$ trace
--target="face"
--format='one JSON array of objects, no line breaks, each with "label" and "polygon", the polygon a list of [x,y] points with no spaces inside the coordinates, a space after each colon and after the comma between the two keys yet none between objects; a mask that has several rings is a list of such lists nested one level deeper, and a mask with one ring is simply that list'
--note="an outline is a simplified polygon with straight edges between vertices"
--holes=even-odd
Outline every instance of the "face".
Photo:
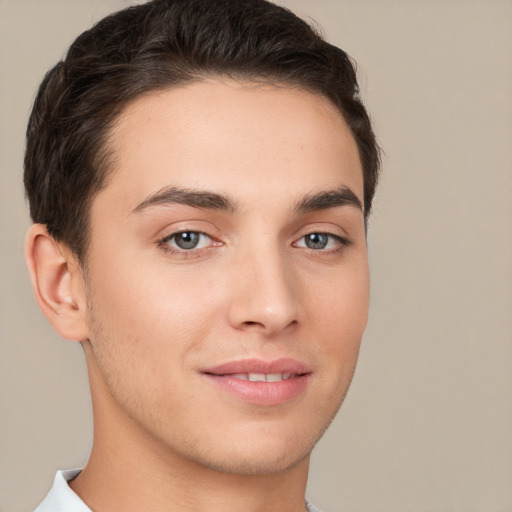
[{"label": "face", "polygon": [[352,378],[367,316],[369,279],[362,202],[364,182],[356,145],[340,114],[324,97],[296,89],[212,80],[152,93],[133,102],[120,117],[110,139],[116,166],[106,187],[95,197],[91,211],[91,239],[87,257],[88,332],[88,358],[95,404],[110,404],[98,415],[105,428],[132,429],[158,451],[172,457],[225,472],[257,474],[283,471],[305,459],[339,408]]}]

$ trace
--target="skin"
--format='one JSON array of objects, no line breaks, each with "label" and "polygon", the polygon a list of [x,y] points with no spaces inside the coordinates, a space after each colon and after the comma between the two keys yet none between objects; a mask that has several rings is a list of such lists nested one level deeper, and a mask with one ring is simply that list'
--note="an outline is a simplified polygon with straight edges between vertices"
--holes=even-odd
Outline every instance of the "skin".
[{"label": "skin", "polygon": [[[68,339],[82,340],[87,360],[94,410],[95,436],[89,464],[70,485],[94,511],[178,510],[199,512],[227,510],[296,512],[304,510],[304,496],[310,452],[342,404],[354,371],[368,312],[369,278],[363,212],[354,202],[328,207],[320,201],[298,211],[297,206],[325,192],[350,190],[362,204],[363,180],[356,144],[340,114],[325,97],[296,89],[213,79],[145,95],[127,107],[112,132],[110,147],[114,155],[114,170],[105,188],[93,199],[90,215],[91,232],[86,274],[67,249],[50,238],[42,225],[34,225],[27,239],[27,257],[39,304],[58,332]],[[289,357],[308,366],[307,386],[296,396],[277,405],[254,404],[221,389],[204,376],[203,369],[248,357],[268,361]],[[187,204],[191,198],[163,193],[171,191],[195,191],[204,203],[204,193],[220,195],[231,203],[213,208]],[[176,232],[204,233],[197,248],[180,249]],[[325,248],[307,246],[307,235],[327,233]]]}]

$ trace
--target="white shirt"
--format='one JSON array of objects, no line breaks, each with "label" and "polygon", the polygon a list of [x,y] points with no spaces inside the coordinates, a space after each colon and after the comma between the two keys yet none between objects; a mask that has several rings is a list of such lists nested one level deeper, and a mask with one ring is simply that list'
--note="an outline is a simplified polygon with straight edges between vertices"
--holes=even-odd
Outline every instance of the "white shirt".
[{"label": "white shirt", "polygon": [[[57,471],[52,488],[40,505],[36,508],[34,512],[92,512],[71,488],[67,483],[80,473],[80,468],[75,470]],[[306,504],[309,512],[320,512],[319,510],[306,499]]]},{"label": "white shirt", "polygon": [[50,491],[40,505],[36,508],[34,512],[92,512],[71,488],[69,487],[68,482],[78,475],[82,469],[74,469],[76,470],[58,471],[55,477],[53,485]]}]

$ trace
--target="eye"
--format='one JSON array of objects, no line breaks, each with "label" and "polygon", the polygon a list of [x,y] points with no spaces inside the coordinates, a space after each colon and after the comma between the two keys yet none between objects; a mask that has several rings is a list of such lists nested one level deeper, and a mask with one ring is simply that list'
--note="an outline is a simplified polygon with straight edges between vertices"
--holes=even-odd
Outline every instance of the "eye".
[{"label": "eye", "polygon": [[161,244],[164,245],[169,246],[169,248],[176,249],[182,251],[188,251],[196,249],[201,249],[207,247],[211,244],[211,239],[207,234],[194,231],[182,231],[168,236],[161,240]]},{"label": "eye", "polygon": [[313,232],[314,233],[309,233],[301,238],[293,244],[296,247],[301,247],[319,251],[324,250],[329,251],[334,251],[344,246],[349,245],[349,241],[344,238],[337,235],[327,233]]},{"label": "eye", "polygon": [[311,233],[304,237],[305,244],[308,248],[313,249],[324,249],[327,247],[329,240],[329,235],[322,233]]}]

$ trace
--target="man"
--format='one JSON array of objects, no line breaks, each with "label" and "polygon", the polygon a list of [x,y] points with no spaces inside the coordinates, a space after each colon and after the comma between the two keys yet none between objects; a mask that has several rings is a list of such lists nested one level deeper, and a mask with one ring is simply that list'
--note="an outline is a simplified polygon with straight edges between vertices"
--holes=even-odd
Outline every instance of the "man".
[{"label": "man", "polygon": [[369,283],[365,230],[379,169],[378,150],[368,117],[360,100],[353,66],[345,53],[322,40],[307,24],[282,8],[262,0],[158,0],[124,10],[105,19],[74,41],[65,59],[48,72],[40,88],[29,123],[25,167],[25,184],[34,223],[27,237],[26,255],[38,304],[57,332],[66,339],[80,341],[85,353],[93,402],[94,440],[88,464],[80,471],[58,472],[51,492],[36,511],[262,511],[297,512],[317,510],[304,499],[310,452],[338,410],[350,385],[367,316]]}]

